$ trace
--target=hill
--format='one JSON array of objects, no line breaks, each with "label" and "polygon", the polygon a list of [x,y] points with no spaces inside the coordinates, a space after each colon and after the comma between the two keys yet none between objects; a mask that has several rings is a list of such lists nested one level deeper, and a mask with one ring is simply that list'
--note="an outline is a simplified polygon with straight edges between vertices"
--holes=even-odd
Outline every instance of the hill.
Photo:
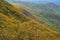
[{"label": "hill", "polygon": [[[26,16],[22,11],[20,11],[12,6],[12,5],[7,2],[3,0],[0,0],[0,40],[60,40],[60,32],[57,32],[50,29],[46,27],[42,24],[37,21],[36,22],[33,18],[32,20],[31,18]],[[20,8],[20,10],[21,10],[21,9]]]},{"label": "hill", "polygon": [[[47,26],[47,27],[57,31],[60,31],[60,5],[56,4],[52,2],[44,3],[38,3],[26,2],[11,2],[13,3],[21,5],[22,5],[26,6],[21,8],[23,8],[30,12],[31,14],[35,16],[36,19],[40,21],[40,23],[41,23]],[[18,9],[20,9],[19,6]]]}]

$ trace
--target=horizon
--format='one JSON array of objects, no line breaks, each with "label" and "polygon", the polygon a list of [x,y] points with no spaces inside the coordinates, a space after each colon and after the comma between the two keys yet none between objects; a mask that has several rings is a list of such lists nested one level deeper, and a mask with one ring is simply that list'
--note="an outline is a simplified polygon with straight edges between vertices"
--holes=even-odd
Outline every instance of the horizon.
[{"label": "horizon", "polygon": [[10,2],[13,1],[28,1],[31,2],[29,1],[34,2],[60,2],[60,0],[5,0]]},{"label": "horizon", "polygon": [[16,1],[14,2],[18,1],[29,2],[37,2],[38,4],[38,2],[42,3],[47,2],[51,2],[55,3],[60,4],[60,0],[5,0],[9,2],[13,2]]}]

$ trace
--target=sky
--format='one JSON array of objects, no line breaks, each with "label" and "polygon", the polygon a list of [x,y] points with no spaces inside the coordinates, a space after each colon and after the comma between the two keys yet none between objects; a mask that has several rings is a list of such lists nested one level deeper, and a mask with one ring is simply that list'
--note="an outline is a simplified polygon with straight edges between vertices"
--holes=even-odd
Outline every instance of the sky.
[{"label": "sky", "polygon": [[26,1],[37,2],[60,2],[60,0],[6,0],[10,2],[13,1]]}]

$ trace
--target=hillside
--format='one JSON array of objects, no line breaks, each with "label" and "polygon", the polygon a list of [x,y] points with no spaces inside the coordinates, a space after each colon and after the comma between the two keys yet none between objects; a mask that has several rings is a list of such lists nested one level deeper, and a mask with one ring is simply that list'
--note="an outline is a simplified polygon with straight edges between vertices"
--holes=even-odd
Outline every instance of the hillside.
[{"label": "hillside", "polygon": [[[48,3],[32,3],[32,2],[11,2],[16,4],[19,4],[18,6],[20,5],[24,5],[24,7],[21,7],[23,8],[31,13],[29,13],[35,16],[35,19],[36,19],[40,21],[40,23],[41,23],[47,26],[47,27],[60,32],[60,5],[53,3],[53,2],[48,2]],[[18,8],[20,10],[21,8],[18,7]],[[25,7],[25,8],[24,7]]]},{"label": "hillside", "polygon": [[[57,32],[50,29],[46,27],[42,24],[38,22],[33,19],[30,18],[25,15],[24,14],[24,13],[15,8],[10,4],[7,2],[3,0],[0,0],[0,40],[60,40],[60,32]],[[20,8],[20,10],[21,10],[21,9]]]}]

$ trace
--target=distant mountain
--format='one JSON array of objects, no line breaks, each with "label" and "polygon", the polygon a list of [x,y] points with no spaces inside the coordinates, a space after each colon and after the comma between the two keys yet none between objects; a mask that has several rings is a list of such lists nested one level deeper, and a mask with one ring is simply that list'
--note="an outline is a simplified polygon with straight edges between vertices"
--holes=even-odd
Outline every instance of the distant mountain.
[{"label": "distant mountain", "polygon": [[[26,2],[19,2],[22,3],[24,5],[25,5],[33,9],[38,9],[49,10],[49,12],[52,8],[52,10],[55,9],[59,9],[60,6],[56,5],[58,4],[52,3],[34,3],[30,2],[32,3]],[[48,9],[51,8],[50,10]]]},{"label": "distant mountain", "polygon": [[28,2],[23,2],[19,1],[21,2],[14,2],[12,3],[17,3],[22,4],[30,8],[40,10],[40,9],[46,11],[44,10],[51,11],[59,11],[60,13],[59,9],[60,11],[60,5],[59,5],[55,3],[49,2],[51,3],[40,3]]}]

